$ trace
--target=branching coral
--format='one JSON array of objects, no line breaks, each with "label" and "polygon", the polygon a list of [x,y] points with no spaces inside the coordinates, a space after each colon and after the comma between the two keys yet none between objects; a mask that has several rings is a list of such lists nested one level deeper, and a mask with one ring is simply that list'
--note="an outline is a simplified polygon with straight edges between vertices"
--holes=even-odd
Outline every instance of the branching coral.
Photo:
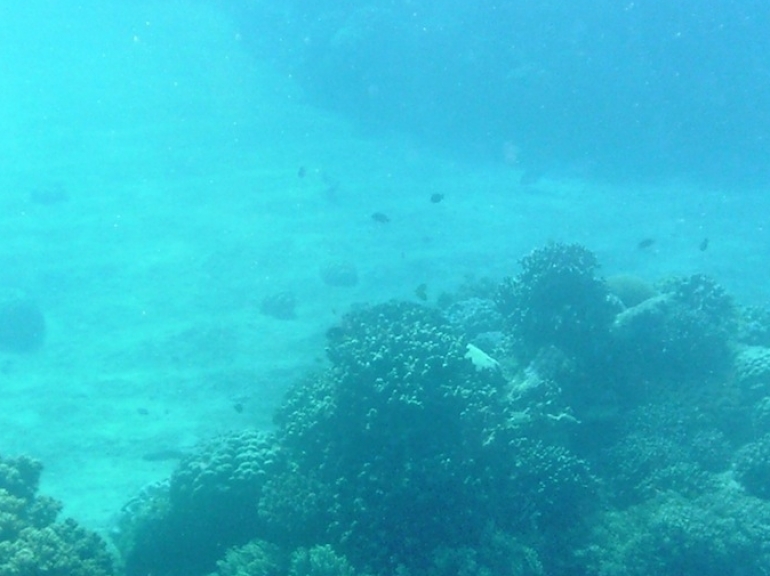
[{"label": "branching coral", "polygon": [[525,354],[532,355],[543,346],[552,345],[579,356],[591,357],[594,349],[603,343],[610,325],[620,304],[611,298],[607,286],[596,275],[599,266],[595,255],[582,245],[553,243],[545,247],[537,249],[521,260],[521,271],[516,277],[506,279],[498,289],[497,303],[500,313],[505,317],[509,327],[518,338]]}]

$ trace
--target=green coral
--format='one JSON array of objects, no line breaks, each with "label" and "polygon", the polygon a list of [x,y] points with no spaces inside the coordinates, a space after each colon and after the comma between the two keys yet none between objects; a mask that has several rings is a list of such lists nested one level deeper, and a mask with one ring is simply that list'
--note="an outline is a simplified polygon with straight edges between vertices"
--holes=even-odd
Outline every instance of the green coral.
[{"label": "green coral", "polygon": [[61,506],[57,501],[37,494],[42,465],[37,461],[24,457],[12,459],[0,458],[0,576],[110,576],[113,572],[112,559],[103,540],[97,535],[84,529],[71,519],[56,521]]}]

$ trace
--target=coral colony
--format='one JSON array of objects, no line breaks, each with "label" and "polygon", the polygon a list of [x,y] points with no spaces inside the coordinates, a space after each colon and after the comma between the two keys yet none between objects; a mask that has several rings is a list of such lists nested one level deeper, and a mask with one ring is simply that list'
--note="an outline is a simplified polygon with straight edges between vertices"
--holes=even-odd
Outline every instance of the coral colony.
[{"label": "coral colony", "polygon": [[[767,574],[770,563],[770,489],[770,314],[760,309],[739,309],[719,285],[704,275],[670,279],[653,286],[633,277],[602,279],[596,257],[581,245],[549,244],[522,258],[520,272],[490,292],[486,286],[464,288],[462,297],[443,298],[441,307],[394,301],[353,310],[327,332],[328,365],[294,384],[276,415],[274,432],[236,431],[211,439],[183,457],[168,481],[149,487],[125,506],[113,536],[127,576],[287,575],[304,576],[596,575],[601,576]],[[111,574],[103,542],[70,522],[56,522],[57,505],[35,493],[40,466],[25,459],[5,460],[0,474],[4,511],[0,545],[0,574]]]}]

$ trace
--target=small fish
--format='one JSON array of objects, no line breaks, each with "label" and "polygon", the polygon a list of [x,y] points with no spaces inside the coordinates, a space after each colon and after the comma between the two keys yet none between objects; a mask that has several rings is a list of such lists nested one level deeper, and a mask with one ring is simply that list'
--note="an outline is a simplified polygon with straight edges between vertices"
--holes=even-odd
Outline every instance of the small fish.
[{"label": "small fish", "polygon": [[642,240],[637,244],[637,249],[643,250],[648,248],[652,246],[655,242],[656,241],[652,238],[646,238]]},{"label": "small fish", "polygon": [[300,178],[304,178],[307,174],[307,170],[305,166],[300,166],[297,172],[297,176]]},{"label": "small fish", "polygon": [[701,251],[706,251],[709,245],[709,240],[708,238],[704,238],[700,243],[699,246],[699,250]]},{"label": "small fish", "polygon": [[381,212],[376,212],[371,215],[371,217],[375,222],[384,224],[390,222],[390,218],[385,214]]},{"label": "small fish", "polygon": [[433,193],[430,197],[430,202],[433,203],[439,203],[444,199],[445,195],[446,194],[440,193]]},{"label": "small fish", "polygon": [[414,293],[417,298],[422,301],[427,301],[428,298],[427,293],[427,284],[422,283],[415,289]]}]

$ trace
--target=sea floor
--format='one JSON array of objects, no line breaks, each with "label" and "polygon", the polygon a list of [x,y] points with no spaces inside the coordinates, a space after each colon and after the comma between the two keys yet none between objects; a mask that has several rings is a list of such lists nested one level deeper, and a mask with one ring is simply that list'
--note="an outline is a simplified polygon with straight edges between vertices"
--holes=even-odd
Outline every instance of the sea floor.
[{"label": "sea floor", "polygon": [[[148,93],[138,102],[135,87],[120,100],[129,119],[114,110],[94,119],[80,111],[55,116],[42,126],[35,108],[14,116],[16,140],[3,146],[14,154],[0,177],[0,286],[23,291],[39,303],[49,327],[43,348],[31,354],[0,353],[0,455],[31,455],[45,463],[41,491],[64,501],[64,512],[92,528],[108,532],[120,508],[145,485],[169,477],[178,456],[217,432],[246,428],[267,429],[286,389],[300,376],[325,364],[324,333],[354,304],[399,298],[416,301],[415,288],[425,283],[429,302],[469,280],[515,274],[517,260],[547,241],[581,242],[599,255],[603,274],[632,273],[651,281],[673,274],[710,273],[743,303],[767,302],[769,233],[757,207],[759,191],[697,189],[682,183],[619,186],[547,175],[523,185],[524,165],[469,165],[421,147],[397,133],[386,137],[364,133],[343,119],[310,106],[287,77],[245,58],[203,90],[177,61],[175,83],[164,84],[169,71],[158,67],[159,47],[149,47],[133,60],[134,74],[147,74]],[[211,40],[199,48],[207,54],[239,53],[225,21],[212,19]],[[280,319],[261,313],[263,298],[290,291],[297,301],[295,318]],[[359,282],[353,287],[328,286],[320,270],[341,263],[356,267]],[[165,90],[181,85],[189,88],[169,96]],[[373,213],[387,215],[387,223],[372,219]],[[637,245],[647,238],[655,241],[643,250]],[[21,130],[34,123],[34,134]]]}]

